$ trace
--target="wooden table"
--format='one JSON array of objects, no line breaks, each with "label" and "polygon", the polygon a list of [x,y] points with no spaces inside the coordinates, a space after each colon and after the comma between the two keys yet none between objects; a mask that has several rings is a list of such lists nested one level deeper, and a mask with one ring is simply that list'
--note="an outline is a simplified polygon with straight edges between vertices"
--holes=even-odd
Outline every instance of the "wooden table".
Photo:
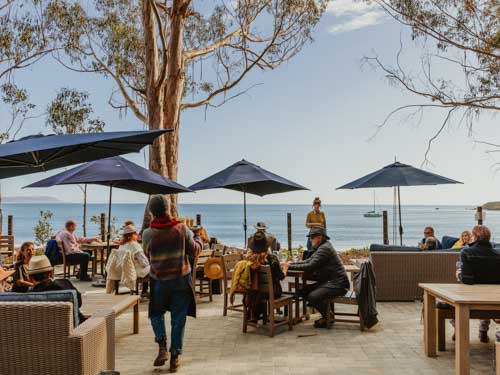
[{"label": "wooden table", "polygon": [[[104,275],[104,266],[109,256],[109,251],[108,251],[106,242],[94,242],[90,243],[85,243],[81,244],[81,251],[88,251],[92,252],[95,257],[97,263],[97,254],[99,251],[101,261],[100,268],[100,275]],[[116,243],[110,242],[110,250],[117,247]],[[97,270],[94,272],[97,273]]]},{"label": "wooden table", "polygon": [[82,306],[80,310],[85,314],[90,315],[94,314],[96,311],[104,309],[112,309],[115,313],[116,318],[129,309],[133,307],[133,334],[139,334],[139,317],[140,297],[135,295],[119,295],[100,293],[86,293],[82,295]]},{"label": "wooden table", "polygon": [[455,373],[458,375],[467,375],[470,373],[469,354],[469,333],[470,329],[469,322],[471,310],[485,310],[500,311],[500,285],[476,285],[454,284],[440,284],[420,283],[419,286],[424,289],[424,344],[425,354],[429,357],[437,357],[437,330],[436,307],[436,298],[444,301],[455,307]]},{"label": "wooden table", "polygon": [[[286,276],[294,278],[294,295],[295,313],[294,324],[298,323],[305,319],[305,320],[309,320],[309,315],[307,311],[307,303],[305,299],[300,294],[300,289],[301,284],[305,285],[307,280],[306,280],[304,275],[304,271],[288,270]],[[301,314],[300,302],[302,302],[302,312]]]},{"label": "wooden table", "polygon": [[[306,285],[307,281],[303,271],[292,270],[288,270],[287,275],[285,276],[294,278],[294,294],[295,314],[294,323],[296,324],[304,320],[309,320],[309,315],[307,309],[307,302],[299,293],[301,285]],[[351,288],[354,274],[360,271],[359,267],[355,265],[344,265],[346,272],[350,274],[351,282]],[[302,310],[300,305],[302,301]]]}]

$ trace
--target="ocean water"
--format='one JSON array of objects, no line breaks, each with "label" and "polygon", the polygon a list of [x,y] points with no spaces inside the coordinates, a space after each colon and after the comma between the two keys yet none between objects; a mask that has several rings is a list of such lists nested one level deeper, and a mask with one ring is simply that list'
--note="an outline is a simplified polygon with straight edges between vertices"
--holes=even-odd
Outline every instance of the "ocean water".
[{"label": "ocean water", "polygon": [[[373,207],[366,205],[327,205],[323,207],[326,215],[328,230],[336,249],[344,249],[366,247],[373,243],[382,243],[382,218],[366,218],[362,215]],[[414,246],[422,238],[424,226],[429,225],[434,227],[438,238],[447,235],[459,236],[463,230],[472,228],[475,223],[474,215],[475,211],[465,206],[418,206],[404,206],[402,213],[404,232],[404,244]],[[243,228],[243,206],[234,204],[195,204],[191,205],[179,205],[180,217],[195,217],[197,213],[202,215],[202,223],[210,235],[219,238],[223,243],[233,246],[242,246],[244,241]],[[81,227],[83,212],[81,204],[7,204],[3,204],[4,231],[6,231],[7,215],[14,215],[14,234],[16,244],[34,239],[34,228],[40,216],[40,210],[50,210],[53,214],[52,225],[55,231],[61,229],[67,219],[72,218],[79,222],[78,234],[82,234]],[[253,224],[258,221],[265,221],[271,231],[285,247],[287,242],[287,212],[292,213],[292,236],[293,246],[305,246],[307,230],[304,225],[307,213],[310,209],[310,205],[247,205],[249,234],[253,233]],[[144,206],[140,204],[114,204],[112,214],[119,226],[126,220],[132,220],[139,226],[142,221]],[[500,212],[487,211],[485,222],[492,231],[494,240],[500,243]],[[107,211],[107,204],[88,204],[88,217]],[[392,206],[380,206],[389,212],[389,235],[391,243],[393,238],[392,215]],[[98,235],[99,225],[89,222],[87,224],[87,236]]]}]

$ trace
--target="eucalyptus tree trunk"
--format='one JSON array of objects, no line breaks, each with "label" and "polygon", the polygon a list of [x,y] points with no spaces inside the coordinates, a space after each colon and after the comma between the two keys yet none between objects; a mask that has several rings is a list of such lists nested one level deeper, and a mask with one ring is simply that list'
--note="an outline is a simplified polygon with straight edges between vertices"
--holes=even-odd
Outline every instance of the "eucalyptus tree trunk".
[{"label": "eucalyptus tree trunk", "polygon": [[[178,167],[179,126],[180,122],[181,103],[185,82],[185,65],[183,53],[184,51],[184,36],[185,22],[188,15],[190,0],[174,0],[172,9],[170,39],[168,49],[168,57],[167,76],[164,99],[164,128],[169,129],[174,129],[174,132],[166,134],[165,149],[165,154],[166,170],[168,178],[177,181]],[[177,195],[169,195],[170,201],[171,215],[178,216],[177,201]]]}]

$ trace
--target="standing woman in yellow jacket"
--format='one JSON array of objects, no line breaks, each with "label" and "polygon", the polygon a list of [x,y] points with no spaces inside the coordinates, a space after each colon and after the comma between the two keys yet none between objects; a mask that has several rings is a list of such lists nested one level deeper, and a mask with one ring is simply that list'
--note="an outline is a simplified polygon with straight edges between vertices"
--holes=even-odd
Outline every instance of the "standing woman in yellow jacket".
[{"label": "standing woman in yellow jacket", "polygon": [[[309,230],[313,227],[323,227],[326,231],[327,227],[325,215],[323,211],[321,211],[321,201],[319,197],[316,197],[313,202],[313,210],[308,213],[307,216],[305,225]],[[312,246],[309,238],[308,239],[307,244],[307,248],[310,252],[312,250]]]}]

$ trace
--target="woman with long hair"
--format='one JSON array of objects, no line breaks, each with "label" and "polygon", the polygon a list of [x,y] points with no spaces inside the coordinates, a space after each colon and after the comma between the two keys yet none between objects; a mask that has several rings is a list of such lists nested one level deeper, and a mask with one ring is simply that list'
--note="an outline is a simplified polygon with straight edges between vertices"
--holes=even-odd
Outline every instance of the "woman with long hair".
[{"label": "woman with long hair", "polygon": [[29,263],[34,254],[34,244],[31,242],[24,242],[21,246],[19,250],[16,255],[15,272],[13,276],[13,281],[12,292],[23,293],[27,292],[29,288],[34,285],[29,281],[28,271]]}]

